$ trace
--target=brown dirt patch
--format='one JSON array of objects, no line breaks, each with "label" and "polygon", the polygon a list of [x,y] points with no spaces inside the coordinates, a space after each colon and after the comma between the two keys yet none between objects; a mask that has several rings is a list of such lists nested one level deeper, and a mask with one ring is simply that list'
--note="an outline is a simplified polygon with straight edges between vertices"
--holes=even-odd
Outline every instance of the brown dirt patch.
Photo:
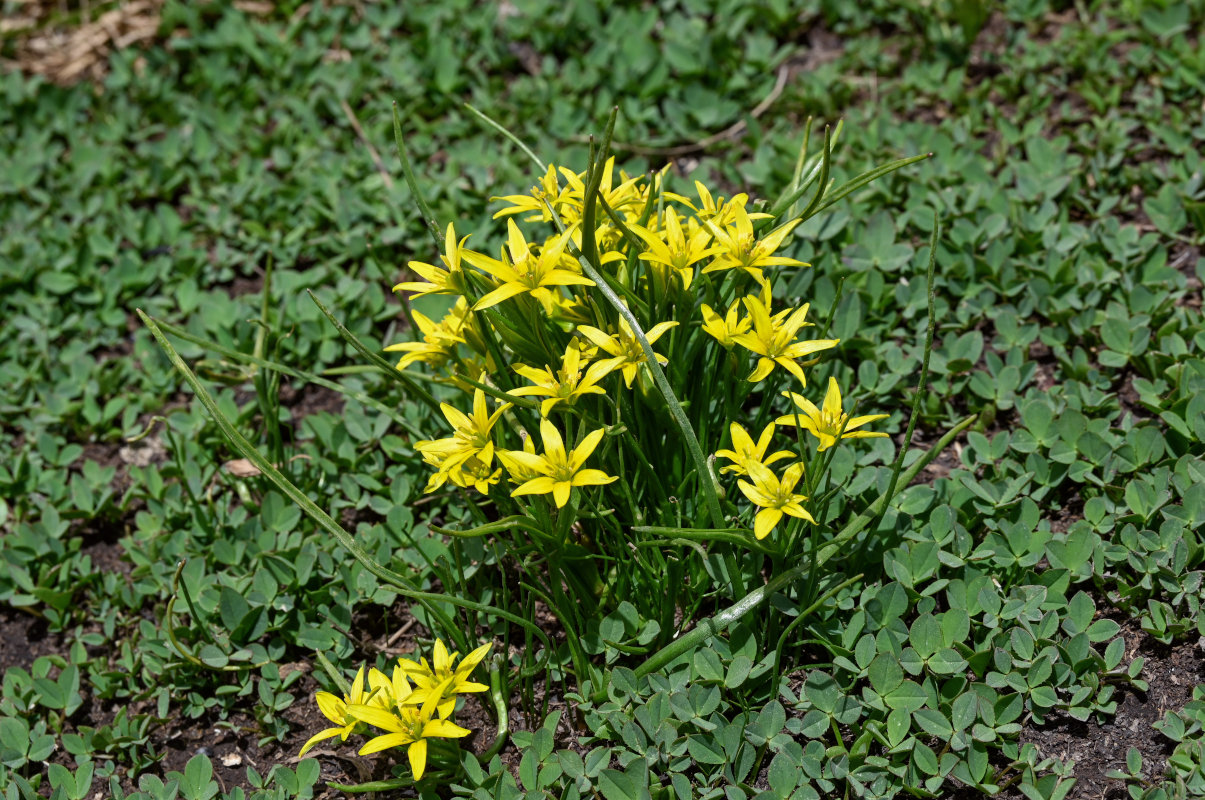
[{"label": "brown dirt patch", "polygon": [[[1141,631],[1136,620],[1125,620],[1122,634],[1127,644],[1127,658],[1142,656],[1145,660],[1142,676],[1149,684],[1148,692],[1119,688],[1117,714],[1103,723],[1092,721],[1083,723],[1067,718],[1053,719],[1044,726],[1029,725],[1021,733],[1021,742],[1036,744],[1042,756],[1075,761],[1074,772],[1077,781],[1066,800],[1122,800],[1128,796],[1123,781],[1106,777],[1108,771],[1115,769],[1126,771],[1126,754],[1131,747],[1137,748],[1143,757],[1145,776],[1157,779],[1164,774],[1174,743],[1150,727],[1168,711],[1181,709],[1191,699],[1194,687],[1205,682],[1205,653],[1196,642],[1184,642],[1170,647],[1160,644]],[[1005,800],[1019,800],[1025,796],[1011,789],[996,796]]]},{"label": "brown dirt patch", "polygon": [[[942,478],[947,478],[952,470],[962,468],[961,456],[963,444],[960,440],[955,439],[918,473],[909,486],[921,484],[930,485]],[[933,447],[944,432],[938,431],[932,434],[918,429],[914,433],[911,448],[926,451]],[[894,438],[898,449],[903,443],[902,434]]]},{"label": "brown dirt patch", "polygon": [[28,670],[36,658],[65,651],[61,636],[49,633],[45,621],[27,612],[6,605],[0,607],[0,672],[11,667],[19,667]]},{"label": "brown dirt patch", "polygon": [[291,383],[280,386],[279,397],[280,404],[289,409],[296,421],[310,415],[325,411],[337,416],[342,414],[345,403],[345,397],[341,392],[314,384],[306,384],[297,389]]},{"label": "brown dirt patch", "polygon": [[0,24],[0,32],[16,35],[15,62],[0,62],[2,66],[40,75],[60,85],[71,85],[85,80],[98,81],[107,71],[109,55],[112,51],[151,41],[157,36],[163,0],[136,0],[113,3],[100,1],[71,3],[46,0],[17,0],[17,11]]}]

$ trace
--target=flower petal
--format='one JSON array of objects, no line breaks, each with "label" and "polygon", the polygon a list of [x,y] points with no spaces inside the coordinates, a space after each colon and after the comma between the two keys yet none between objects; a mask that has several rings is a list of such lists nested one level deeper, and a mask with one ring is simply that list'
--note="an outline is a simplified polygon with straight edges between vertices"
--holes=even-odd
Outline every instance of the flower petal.
[{"label": "flower petal", "polygon": [[311,737],[303,746],[298,755],[299,758],[311,749],[314,745],[323,740],[341,735],[344,728],[328,728]]},{"label": "flower petal", "polygon": [[747,379],[747,382],[758,383],[766,378],[773,370],[775,363],[773,360],[764,357],[759,359],[758,365],[754,371]]},{"label": "flower petal", "polygon": [[830,376],[828,386],[824,400],[823,406],[823,410],[826,415],[834,419],[840,418],[843,413],[842,401],[840,389],[835,377]]},{"label": "flower petal", "polygon": [[467,654],[462,660],[456,671],[457,677],[467,677],[473,670],[484,658],[492,647],[493,642],[487,642]]},{"label": "flower petal", "polygon": [[755,537],[760,540],[765,538],[778,523],[783,515],[782,511],[776,508],[765,508],[756,515],[754,529]]},{"label": "flower petal", "polygon": [[458,682],[455,688],[458,694],[471,693],[487,691],[489,688],[487,685],[466,680]]},{"label": "flower petal", "polygon": [[402,722],[392,713],[381,708],[367,705],[356,704],[348,706],[348,712],[353,718],[385,730],[397,733],[403,731]]},{"label": "flower petal", "polygon": [[592,469],[578,471],[574,476],[572,482],[572,486],[604,485],[609,484],[617,480],[617,477],[607,475],[602,470]]},{"label": "flower petal", "polygon": [[441,639],[436,639],[433,652],[433,668],[436,673],[442,673],[448,670],[450,666],[449,653]]},{"label": "flower petal", "polygon": [[327,719],[339,725],[345,725],[347,721],[345,716],[347,711],[347,705],[345,700],[327,692],[320,691],[316,693],[315,698],[320,711]]},{"label": "flower petal", "polygon": [[516,497],[521,495],[540,494],[547,494],[554,491],[555,483],[552,478],[546,476],[542,476],[527,481],[512,491],[511,497]]},{"label": "flower petal", "polygon": [[565,455],[565,449],[563,440],[559,432],[556,428],[547,418],[540,420],[540,431],[545,450],[545,458],[556,461],[563,460]]},{"label": "flower petal", "polygon": [[784,512],[798,518],[804,519],[812,524],[816,524],[815,520],[809,512],[797,503],[792,503],[782,508]]},{"label": "flower petal", "polygon": [[586,435],[573,450],[573,454],[570,462],[572,467],[581,466],[597,447],[603,437],[605,432],[602,427]]},{"label": "flower petal", "polygon": [[408,733],[402,732],[398,732],[375,737],[365,744],[359,751],[359,755],[367,755],[379,752],[394,747],[407,745],[413,741]]},{"label": "flower petal", "polygon": [[866,415],[854,417],[847,422],[845,429],[847,432],[869,423],[888,418],[889,414],[875,414],[873,415]]},{"label": "flower petal", "polygon": [[349,698],[350,702],[357,703],[362,701],[365,684],[364,666],[361,665],[353,681]]},{"label": "flower petal", "polygon": [[459,726],[448,720],[444,719],[433,719],[424,724],[422,734],[424,738],[460,738],[469,735],[471,731]]},{"label": "flower petal", "polygon": [[415,781],[420,780],[425,770],[427,753],[427,743],[425,739],[420,739],[411,744],[408,750],[408,758]]},{"label": "flower petal", "polygon": [[517,283],[505,283],[481,298],[473,305],[472,310],[477,311],[489,308],[517,295],[527,292],[527,288]]}]

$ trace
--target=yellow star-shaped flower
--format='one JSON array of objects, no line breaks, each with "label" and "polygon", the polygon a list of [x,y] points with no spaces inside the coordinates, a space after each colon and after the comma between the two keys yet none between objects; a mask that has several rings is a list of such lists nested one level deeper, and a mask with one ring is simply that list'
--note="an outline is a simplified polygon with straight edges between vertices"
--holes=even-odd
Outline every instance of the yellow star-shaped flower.
[{"label": "yellow star-shaped flower", "polygon": [[836,346],[840,340],[832,339],[795,342],[800,329],[810,324],[805,321],[809,305],[771,315],[768,306],[768,301],[752,295],[743,299],[752,322],[752,331],[732,336],[734,341],[754,353],[760,356],[757,366],[747,380],[757,384],[771,373],[776,365],[784,368],[806,386],[806,380],[801,365],[797,364],[796,359]]},{"label": "yellow star-shaped flower", "polygon": [[[621,317],[618,332],[612,335],[592,326],[580,326],[576,329],[594,345],[613,357],[599,362],[608,365],[608,371],[619,369],[622,374],[626,387],[630,388],[640,366],[646,362],[645,353],[627,321]],[[667,331],[679,324],[675,321],[659,323],[645,333],[646,338],[651,345]],[[668,359],[657,353],[653,353],[660,364],[668,363]]]},{"label": "yellow star-shaped flower", "polygon": [[805,429],[819,440],[818,452],[823,452],[837,442],[838,438],[887,438],[887,433],[855,430],[866,424],[887,418],[888,414],[865,415],[852,418],[844,413],[840,389],[836,379],[831,376],[822,408],[818,408],[811,402],[798,393],[784,391],[783,396],[791,400],[802,412],[778,417],[777,424],[798,426]]},{"label": "yellow star-shaped flower", "polygon": [[766,458],[766,453],[775,428],[775,422],[769,423],[764,429],[756,443],[740,424],[734,422],[729,425],[733,450],[723,449],[716,452],[715,456],[731,460],[732,464],[721,468],[720,473],[734,473],[740,475],[748,474],[749,463],[756,463],[766,466],[783,459],[792,457],[793,453],[786,451],[779,451]]},{"label": "yellow star-shaped flower", "polygon": [[549,420],[541,419],[540,430],[545,452],[541,455],[517,451],[507,451],[505,456],[499,453],[500,460],[536,474],[538,476],[524,482],[512,492],[512,496],[552,493],[557,508],[563,507],[568,501],[573,487],[608,484],[618,479],[597,469],[583,469],[584,463],[596,448],[604,435],[604,430],[600,428],[586,435],[575,449],[566,450],[562,437]]},{"label": "yellow star-shaped flower", "polygon": [[806,520],[815,524],[815,520],[801,504],[809,498],[793,492],[802,477],[804,468],[800,461],[787,467],[781,480],[768,468],[756,462],[752,462],[747,465],[752,483],[742,480],[738,482],[739,488],[752,503],[761,509],[755,517],[754,532],[758,540],[765,538],[785,514]]}]

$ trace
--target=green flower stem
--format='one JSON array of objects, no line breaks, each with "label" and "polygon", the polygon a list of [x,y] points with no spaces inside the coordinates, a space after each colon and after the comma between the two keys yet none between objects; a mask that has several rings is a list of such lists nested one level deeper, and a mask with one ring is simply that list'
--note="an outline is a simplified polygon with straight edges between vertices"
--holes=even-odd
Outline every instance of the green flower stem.
[{"label": "green flower stem", "polygon": [[[683,654],[715,636],[746,615],[777,591],[789,585],[804,573],[813,568],[813,564],[803,564],[773,578],[766,584],[754,590],[729,608],[711,617],[700,620],[693,629],[661,649],[635,670],[638,678],[656,671]],[[847,524],[838,535],[816,554],[814,564],[821,567],[840,552],[891,499],[885,492],[864,512]],[[901,477],[907,484],[950,443],[956,436],[975,422],[976,417],[972,415],[951,428],[933,447],[902,473]]]},{"label": "green flower stem", "polygon": [[[797,159],[790,191],[794,191],[803,185],[803,173],[807,160],[807,155],[814,118],[810,116],[806,120],[803,139]],[[795,218],[797,214],[797,201],[790,205],[787,213],[790,218]],[[843,123],[839,121],[833,136],[834,140],[839,133]],[[809,181],[815,177],[816,173],[814,167],[809,173]]]},{"label": "green flower stem", "polygon": [[587,175],[587,183],[585,197],[585,203],[582,214],[581,241],[581,250],[586,259],[593,264],[599,263],[599,254],[596,241],[596,228],[597,200],[605,165],[609,152],[618,113],[618,105],[612,108],[603,137],[602,144],[598,151],[598,158],[591,163]]},{"label": "green flower stem", "polygon": [[521,396],[516,396],[470,378],[462,374],[457,374],[455,379],[477,389],[481,389],[486,394],[498,400],[510,403],[518,407],[534,410],[539,409],[540,403]]},{"label": "green flower stem", "polygon": [[501,618],[530,630],[545,644],[548,659],[556,650],[546,635],[530,621],[501,609],[452,596],[418,590],[403,576],[379,564],[354,539],[350,534],[271,464],[224,416],[212,397],[174,349],[156,323],[140,309],[135,310],[173,364],[192,388],[219,428],[236,449],[323,529],[330,534],[372,574],[398,589],[398,593],[418,602],[439,622],[461,650],[466,652],[470,649],[465,634],[455,627],[436,603],[446,603]]},{"label": "green flower stem", "polygon": [[729,546],[723,548],[722,556],[726,572],[727,572],[733,599],[746,595],[747,589],[743,574],[741,570],[733,547]]},{"label": "green flower stem", "polygon": [[[566,641],[579,683],[589,679],[592,685],[599,685],[599,678],[581,646],[581,641],[567,613],[559,607],[549,594],[532,584],[521,581],[520,586],[542,601],[557,618],[565,628]],[[553,574],[551,569],[549,578],[554,581],[559,579],[559,575]]]},{"label": "green flower stem", "polygon": [[[494,308],[485,309],[482,313],[486,315],[489,324],[481,325],[480,329],[487,348],[499,366],[507,362],[503,355],[502,349],[495,336],[495,332],[499,329],[497,319],[503,315]],[[502,389],[507,390],[513,387],[514,383],[509,372],[505,370],[500,370],[496,374]]]},{"label": "green flower stem", "polygon": [[320,664],[325,672],[345,695],[349,695],[351,691],[351,686],[344,676],[336,669],[324,653],[319,650],[315,650],[315,655]]},{"label": "green flower stem", "polygon": [[710,470],[693,428],[656,358],[652,347],[634,314],[622,301],[589,259],[594,246],[592,223],[599,198],[598,184],[601,180],[601,170],[606,160],[615,117],[613,112],[608,128],[605,144],[592,171],[594,180],[586,197],[586,204],[583,210],[583,256],[579,260],[585,274],[594,281],[600,292],[623,319],[627,321],[645,356],[650,373],[685,441],[699,476],[699,481],[713,526],[718,528],[723,526],[723,515],[719,502],[717,489],[718,481]]},{"label": "green flower stem", "polygon": [[832,321],[835,317],[839,304],[843,294],[843,289],[846,278],[843,275],[839,280],[832,305],[827,316],[819,330],[819,338],[824,339],[829,337],[829,333]]},{"label": "green flower stem", "polygon": [[[865,172],[830,193],[825,193],[820,202],[810,213],[813,216],[823,211],[843,198],[883,176],[904,167],[932,157],[934,153],[926,153],[897,160]],[[761,220],[755,224],[755,231],[759,231],[771,226],[781,224],[783,215],[804,193],[810,184],[809,180],[781,199],[770,210],[771,218]]]},{"label": "green flower stem", "polygon": [[497,533],[503,533],[514,528],[519,528],[546,538],[552,538],[550,534],[535,525],[528,516],[513,515],[466,530],[456,530],[432,525],[428,526],[431,531],[438,534],[464,538],[474,538]]},{"label": "green flower stem", "polygon": [[756,438],[770,420],[775,418],[772,414],[771,410],[774,397],[778,395],[784,384],[785,369],[774,369],[764,380],[770,381],[771,389],[763,393],[761,402],[757,417],[751,429],[752,435]]},{"label": "green flower stem", "polygon": [[653,526],[637,526],[632,528],[632,532],[645,533],[661,536],[666,536],[700,542],[720,541],[754,550],[765,555],[773,555],[774,550],[768,547],[752,536],[752,532],[744,528],[707,529]]},{"label": "green flower stem", "polygon": [[819,205],[829,187],[828,183],[831,163],[832,144],[830,128],[826,125],[824,131],[824,138],[821,163],[816,193],[813,199],[798,218],[805,220],[811,216]]},{"label": "green flower stem", "polygon": [[723,517],[717,491],[717,480],[709,468],[704,454],[685,413],[656,358],[654,351],[637,319],[585,257],[578,260],[586,275],[595,281],[600,292],[627,322],[644,353],[649,371],[687,445],[691,457],[700,477],[699,484],[714,528],[723,527]]},{"label": "green flower stem", "polygon": [[[186,584],[181,584],[179,578],[186,563],[183,559],[177,563],[171,586],[173,601],[179,588],[183,593],[188,610],[195,623],[199,625],[201,633],[208,642],[217,645],[204,622],[204,617],[198,614]],[[171,617],[170,612],[166,618],[169,634],[172,632]]]},{"label": "green flower stem", "polygon": [[[165,611],[164,624],[170,643],[180,656],[193,665],[203,669],[220,672],[239,672],[264,666],[268,661],[253,664],[247,663],[234,665],[214,666],[201,661],[192,651],[182,644],[175,635],[174,608],[179,577],[186,562],[182,561],[177,564],[172,583],[172,595],[169,599]],[[212,638],[202,620],[193,609],[190,596],[185,586],[179,585],[183,591],[194,621],[200,625],[202,633],[212,642]]]},{"label": "green flower stem", "polygon": [[934,154],[930,152],[898,160],[868,171],[858,176],[830,194],[826,194],[819,206],[812,210],[811,216],[820,213],[859,189],[883,176],[906,166],[931,158]]},{"label": "green flower stem", "polygon": [[745,616],[775,593],[789,585],[807,570],[807,565],[802,565],[776,576],[764,585],[750,592],[727,609],[712,616],[699,620],[695,627],[654,654],[635,670],[636,677],[641,677],[655,672],[683,654],[697,647],[722,632]]},{"label": "green flower stem", "polygon": [[781,675],[781,660],[787,639],[793,630],[832,597],[841,591],[862,579],[865,575],[861,573],[829,589],[798,615],[788,624],[779,638],[775,652],[774,672],[775,678],[772,686],[777,686]]},{"label": "green flower stem", "polygon": [[[416,782],[411,778],[402,777],[350,785],[328,782],[327,787],[348,793],[360,793],[383,792],[416,786]],[[426,775],[437,783],[442,783],[444,777],[448,777],[446,772],[430,772]]]},{"label": "green flower stem", "polygon": [[399,155],[405,181],[419,210],[424,223],[428,229],[440,252],[444,247],[444,235],[435,219],[435,217],[420,190],[414,174],[408,151],[405,146],[402,132],[400,115],[396,101],[393,105],[393,119],[395,140]]},{"label": "green flower stem", "polygon": [[506,684],[506,668],[505,657],[500,653],[494,655],[491,660],[490,679],[490,691],[489,696],[495,712],[497,727],[496,739],[487,750],[477,756],[479,762],[486,763],[499,753],[506,742],[509,734],[508,695]]},{"label": "green flower stem", "polygon": [[465,103],[464,107],[472,114],[487,125],[500,133],[519,148],[523,153],[529,157],[542,173],[546,172],[548,166],[521,140],[515,134],[487,115],[470,104]]}]

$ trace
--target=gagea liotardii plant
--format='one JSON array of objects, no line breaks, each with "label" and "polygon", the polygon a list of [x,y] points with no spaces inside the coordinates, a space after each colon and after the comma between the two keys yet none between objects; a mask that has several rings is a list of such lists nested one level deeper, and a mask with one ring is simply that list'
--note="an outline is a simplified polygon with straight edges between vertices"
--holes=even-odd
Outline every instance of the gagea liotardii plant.
[{"label": "gagea liotardii plant", "polygon": [[400,659],[388,675],[374,668],[368,672],[366,685],[364,667],[359,668],[348,692],[342,698],[327,692],[316,692],[315,700],[322,714],[335,725],[309,738],[299,753],[302,757],[318,743],[337,736],[345,742],[351,734],[369,734],[374,727],[378,731],[357,751],[364,756],[397,747],[405,748],[414,781],[423,778],[428,759],[429,740],[460,739],[473,732],[452,722],[459,695],[486,691],[489,687],[471,680],[473,672],[491,648],[489,643],[480,646],[456,663],[458,653],[449,653],[443,642],[437,639],[434,645],[432,661]]},{"label": "gagea liotardii plant", "polygon": [[[753,201],[744,193],[723,197],[702,184],[669,187],[669,169],[630,177],[607,155],[615,117],[582,171],[541,163],[538,183],[527,193],[499,197],[506,236],[496,244],[434,219],[414,178],[394,114],[405,177],[439,251],[434,259],[409,262],[410,275],[394,288],[425,307],[410,310],[413,339],[385,348],[401,356],[391,364],[365,346],[320,303],[319,307],[349,343],[433,413],[416,423],[367,396],[366,402],[399,422],[429,470],[424,491],[439,494],[443,519],[474,518],[475,526],[428,526],[450,538],[444,555],[429,559],[421,578],[439,577],[443,591],[428,590],[366,549],[240,434],[151,318],[142,318],[234,446],[374,576],[411,602],[422,623],[469,654],[460,661],[437,639],[431,662],[403,660],[388,673],[361,669],[349,686],[321,653],[317,656],[344,694],[317,693],[318,708],[332,724],[305,744],[371,734],[361,754],[405,747],[412,781],[432,774],[428,761],[456,768],[456,741],[471,732],[452,721],[459,696],[487,688],[471,678],[490,646],[473,647],[472,636],[483,627],[504,638],[521,629],[524,646],[509,643],[490,671],[489,700],[499,723],[491,755],[507,738],[508,681],[516,680],[529,704],[534,676],[587,686],[595,699],[606,690],[598,656],[632,658],[637,677],[657,671],[755,611],[767,614],[766,648],[860,576],[846,576],[851,542],[887,513],[894,493],[973,419],[961,422],[903,471],[904,447],[896,453],[885,489],[869,504],[831,484],[834,454],[862,439],[885,437],[883,413],[858,414],[842,398],[841,342],[827,334],[837,301],[817,315],[808,301],[782,292],[792,273],[812,268],[792,254],[801,223],[876,178],[926,157],[901,158],[836,187],[829,182],[830,135],[820,153],[800,160],[793,183],[773,205]],[[641,636],[620,644],[605,637],[601,622],[623,608],[634,609]],[[935,324],[931,292],[924,356],[905,441],[918,418]],[[549,610],[564,633],[560,648],[535,617],[537,602]],[[796,610],[783,631],[775,615],[785,602]],[[935,222],[929,262],[930,287],[939,226]]]},{"label": "gagea liotardii plant", "polygon": [[[494,246],[470,232],[428,221],[433,231],[445,230],[436,259],[409,262],[410,277],[393,288],[428,308],[443,295],[443,317],[415,314],[417,339],[385,348],[401,355],[396,368],[436,386],[449,428],[413,445],[431,469],[426,491],[451,491],[483,525],[448,532],[460,537],[481,536],[502,547],[525,577],[522,587],[547,604],[569,632],[582,632],[621,599],[633,603],[643,618],[666,621],[660,644],[688,625],[704,597],[719,590],[738,600],[768,563],[771,575],[814,555],[833,525],[826,508],[833,491],[824,478],[836,443],[849,439],[887,436],[867,427],[888,414],[847,415],[834,369],[820,361],[840,358],[840,345],[806,302],[785,298],[776,289],[808,264],[790,255],[802,215],[791,210],[812,180],[820,183],[806,213],[814,213],[827,193],[828,138],[824,152],[807,162],[791,192],[772,209],[742,193],[724,198],[699,181],[688,192],[668,185],[669,169],[631,177],[602,153],[582,172],[560,165],[542,165],[539,181],[528,193],[498,196],[506,236]],[[814,404],[808,374],[818,368],[827,373],[827,393]],[[579,679],[591,670],[571,634],[569,647]]]}]

